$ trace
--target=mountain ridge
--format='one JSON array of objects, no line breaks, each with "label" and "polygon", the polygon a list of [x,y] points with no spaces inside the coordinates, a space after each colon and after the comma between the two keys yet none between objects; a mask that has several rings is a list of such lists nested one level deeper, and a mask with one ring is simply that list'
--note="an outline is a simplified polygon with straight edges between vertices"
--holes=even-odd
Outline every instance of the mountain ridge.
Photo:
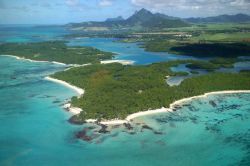
[{"label": "mountain ridge", "polygon": [[94,31],[98,31],[121,30],[145,30],[169,28],[187,27],[192,24],[205,23],[239,23],[250,22],[250,15],[239,13],[241,14],[229,15],[225,14],[223,15],[208,17],[199,17],[181,18],[170,16],[160,13],[153,13],[146,9],[142,8],[141,10],[137,11],[132,15],[126,19],[120,16],[113,18],[109,18],[101,22],[93,21],[77,23],[72,23],[65,25],[74,30]]},{"label": "mountain ridge", "polygon": [[240,14],[228,15],[230,14],[225,14],[216,16],[206,17],[192,17],[184,19],[182,20],[184,20],[191,23],[237,23],[250,22],[250,16],[246,14],[238,13]]},{"label": "mountain ridge", "polygon": [[143,8],[141,10],[137,11],[132,15],[126,19],[120,19],[123,17],[119,17],[108,19],[105,21],[101,22],[89,21],[91,22],[73,23],[67,24],[67,25],[72,27],[75,29],[83,29],[81,30],[94,28],[95,30],[99,28],[100,30],[107,29],[105,30],[112,29],[120,28],[125,29],[148,29],[167,28],[184,27],[189,26],[189,24],[179,18],[176,18],[162,14],[158,13],[155,14]]}]

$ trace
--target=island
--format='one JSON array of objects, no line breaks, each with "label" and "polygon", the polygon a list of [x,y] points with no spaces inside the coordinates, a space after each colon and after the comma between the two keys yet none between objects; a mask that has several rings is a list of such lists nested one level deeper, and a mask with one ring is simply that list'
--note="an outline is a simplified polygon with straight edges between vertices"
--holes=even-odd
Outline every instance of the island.
[{"label": "island", "polygon": [[89,47],[77,46],[71,47],[66,45],[66,41],[45,41],[47,42],[29,43],[6,43],[0,44],[0,54],[3,55],[13,55],[22,58],[39,61],[43,61],[58,62],[68,64],[79,64],[98,63],[103,60],[108,60],[112,58],[115,54],[109,52],[101,51],[95,48]]},{"label": "island", "polygon": [[[124,65],[117,63],[120,60],[110,60],[115,55],[109,52],[105,52],[91,47],[67,46],[65,41],[46,41],[48,42],[30,43],[6,43],[0,45],[0,54],[7,55],[14,55],[20,58],[42,61],[57,62],[68,64],[92,64],[90,65],[78,65],[60,72],[53,74],[48,80],[69,85],[80,92],[80,96],[72,98],[70,104],[67,108],[71,108],[75,114],[70,120],[75,123],[82,123],[91,119],[99,121],[107,121],[117,119],[122,121],[129,115],[143,111],[152,110],[163,108],[168,108],[170,104],[181,99],[195,96],[210,92],[228,90],[250,90],[250,74],[247,69],[238,73],[217,73],[216,70],[222,68],[232,68],[234,63],[243,60],[235,57],[219,57],[209,60],[204,61],[198,60],[180,60],[149,64],[151,65],[130,65],[134,62],[122,61]],[[186,64],[186,67],[191,69],[194,74],[196,69],[202,69],[207,70],[208,75],[199,75],[186,79],[178,86],[169,86],[166,81],[169,76],[187,76],[188,72],[173,72],[170,68],[181,64]]]},{"label": "island", "polygon": [[[84,96],[74,97],[71,100],[71,107],[81,108],[80,114],[75,115],[70,119],[78,123],[84,122],[89,119],[96,119],[99,121],[104,121],[117,119],[121,120],[134,113],[162,108],[168,108],[170,104],[178,100],[199,95],[210,92],[229,90],[250,90],[250,73],[246,71],[238,73],[220,73],[212,72],[206,75],[186,79],[178,86],[169,87],[166,82],[166,76],[177,74],[170,70],[170,67],[188,61],[172,61],[168,62],[156,63],[143,66],[138,66],[122,65],[117,63],[109,64],[98,64],[81,67],[72,68],[69,70],[56,73],[52,76],[53,78],[64,81],[85,90]],[[194,62],[196,61],[189,61],[189,63]]]}]

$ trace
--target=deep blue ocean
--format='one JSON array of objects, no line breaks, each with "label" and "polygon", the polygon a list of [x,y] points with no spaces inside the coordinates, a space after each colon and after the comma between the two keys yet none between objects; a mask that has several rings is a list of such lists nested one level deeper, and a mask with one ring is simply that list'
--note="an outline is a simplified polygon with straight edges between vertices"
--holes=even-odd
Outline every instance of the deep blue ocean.
[{"label": "deep blue ocean", "polygon": [[[89,124],[81,125],[72,125],[67,121],[71,115],[62,108],[63,104],[76,94],[73,90],[58,84],[46,80],[43,78],[57,71],[65,70],[65,66],[50,63],[30,62],[0,55],[0,162],[0,166],[34,166],[67,165],[101,166],[164,166],[168,165],[179,166],[209,166],[250,165],[250,94],[229,94],[211,95],[205,98],[199,98],[183,104],[183,106],[175,112],[154,115],[136,118],[130,130],[123,126],[113,128],[108,134],[98,134],[99,126]],[[154,53],[146,52],[135,44],[115,42],[111,39],[91,38],[83,38],[79,39],[71,39],[69,45],[81,45],[94,46],[100,49],[119,53],[114,59],[121,59],[132,60],[141,65],[155,62],[187,58],[187,56],[178,56],[165,53]],[[13,26],[0,26],[0,42],[33,42],[51,40],[63,40],[62,35],[71,33],[59,27],[49,27],[45,28],[26,26],[19,27]],[[91,139],[83,141],[74,136],[80,131],[85,131]],[[249,67],[247,63],[239,66]],[[176,71],[181,70],[185,67],[181,66]],[[239,67],[238,63],[235,68]]]}]

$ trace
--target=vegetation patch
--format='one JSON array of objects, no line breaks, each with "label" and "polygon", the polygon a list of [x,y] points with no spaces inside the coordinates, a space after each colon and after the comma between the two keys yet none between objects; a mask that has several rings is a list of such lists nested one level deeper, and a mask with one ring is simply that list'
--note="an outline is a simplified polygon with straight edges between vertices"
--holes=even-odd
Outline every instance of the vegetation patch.
[{"label": "vegetation patch", "polygon": [[113,53],[101,51],[97,49],[90,47],[77,47],[79,46],[71,47],[67,46],[64,41],[47,41],[49,42],[31,43],[9,43],[1,44],[0,47],[0,54],[5,55],[13,55],[24,58],[41,61],[54,61],[69,64],[80,64],[93,63],[97,63],[102,60],[111,59],[114,55]]},{"label": "vegetation patch", "polygon": [[149,109],[155,109],[163,107],[169,107],[169,104],[177,100],[184,98],[203,94],[207,92],[227,90],[239,90],[250,89],[250,74],[247,72],[237,74],[223,73],[213,73],[206,75],[186,79],[178,86],[171,87],[166,84],[165,77],[172,74],[170,67],[179,64],[187,63],[187,61],[172,61],[174,62],[157,63],[145,66],[125,66],[118,64],[111,64],[103,65],[99,64],[88,66],[75,68],[54,74],[52,77],[66,81],[81,88],[85,89],[85,94],[80,98],[72,97],[72,105],[83,109],[84,110],[81,114],[74,117],[80,121],[84,121],[86,119],[112,119],[117,118],[122,119],[126,117],[127,115],[141,111],[145,111]]},{"label": "vegetation patch", "polygon": [[250,56],[250,45],[246,43],[206,43],[202,44],[198,43],[200,44],[185,44],[181,46],[175,46],[170,48],[170,51],[178,52],[179,54],[188,55],[199,57],[231,57],[246,56]]}]

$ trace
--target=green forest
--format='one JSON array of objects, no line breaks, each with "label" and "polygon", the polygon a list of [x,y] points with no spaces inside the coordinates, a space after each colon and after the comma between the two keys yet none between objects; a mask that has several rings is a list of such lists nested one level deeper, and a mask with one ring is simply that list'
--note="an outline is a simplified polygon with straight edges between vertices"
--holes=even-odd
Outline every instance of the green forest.
[{"label": "green forest", "polygon": [[85,89],[85,93],[82,98],[72,97],[72,105],[83,109],[84,110],[80,115],[76,115],[74,118],[80,121],[84,121],[86,119],[94,118],[102,120],[112,119],[116,118],[123,119],[129,114],[150,109],[154,109],[163,107],[167,107],[176,100],[202,94],[213,91],[230,90],[239,90],[250,89],[250,73],[246,71],[238,74],[224,73],[215,73],[213,72],[207,75],[199,76],[187,79],[182,82],[181,85],[171,87],[166,84],[166,75],[176,75],[170,69],[171,66],[175,66],[188,61],[173,61],[167,62],[157,63],[145,66],[124,66],[120,64],[98,64],[82,67],[73,68],[69,70],[56,73],[52,77],[65,81],[82,88]]},{"label": "green forest", "polygon": [[113,53],[101,51],[95,48],[89,47],[80,47],[76,46],[72,47],[67,46],[64,41],[47,41],[49,42],[29,43],[8,43],[0,44],[0,54],[5,55],[14,55],[16,56],[34,60],[43,61],[54,61],[69,64],[78,64],[97,63],[103,60],[111,59],[114,55]]}]

